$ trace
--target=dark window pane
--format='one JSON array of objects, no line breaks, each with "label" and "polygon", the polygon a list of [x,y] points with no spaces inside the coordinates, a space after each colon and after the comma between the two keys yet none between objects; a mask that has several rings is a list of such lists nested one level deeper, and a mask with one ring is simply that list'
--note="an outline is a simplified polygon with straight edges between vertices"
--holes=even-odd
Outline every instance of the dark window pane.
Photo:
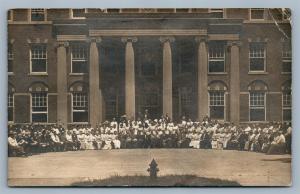
[{"label": "dark window pane", "polygon": [[72,64],[72,73],[87,73],[87,62],[85,61],[73,61]]},{"label": "dark window pane", "polygon": [[13,72],[13,60],[8,60],[8,72]]},{"label": "dark window pane", "polygon": [[88,112],[73,112],[73,122],[88,122]]},{"label": "dark window pane", "polygon": [[72,9],[73,13],[73,17],[84,17],[85,11],[85,9]]},{"label": "dark window pane", "polygon": [[225,61],[209,61],[209,72],[223,72],[225,71],[224,62]]},{"label": "dark window pane", "polygon": [[31,21],[44,21],[45,19],[45,14],[44,9],[32,9],[31,12]]},{"label": "dark window pane", "polygon": [[250,71],[264,71],[264,58],[251,58],[250,61]]},{"label": "dark window pane", "polygon": [[13,121],[13,107],[9,107],[8,110],[8,121]]},{"label": "dark window pane", "polygon": [[286,121],[291,121],[292,117],[292,113],[291,109],[287,109],[283,110],[283,120]]},{"label": "dark window pane", "polygon": [[265,109],[250,109],[250,121],[265,121]]},{"label": "dark window pane", "polygon": [[32,111],[35,112],[46,112],[47,111],[47,107],[32,107]]},{"label": "dark window pane", "polygon": [[47,113],[33,113],[32,116],[32,122],[47,122]]},{"label": "dark window pane", "polygon": [[251,9],[251,19],[264,19],[264,9]]},{"label": "dark window pane", "polygon": [[291,61],[283,61],[282,64],[282,72],[291,72],[292,68],[291,63]]},{"label": "dark window pane", "polygon": [[210,106],[210,117],[213,119],[224,119],[224,106]]},{"label": "dark window pane", "polygon": [[46,59],[32,59],[32,72],[47,72],[46,67],[47,66],[46,63]]}]

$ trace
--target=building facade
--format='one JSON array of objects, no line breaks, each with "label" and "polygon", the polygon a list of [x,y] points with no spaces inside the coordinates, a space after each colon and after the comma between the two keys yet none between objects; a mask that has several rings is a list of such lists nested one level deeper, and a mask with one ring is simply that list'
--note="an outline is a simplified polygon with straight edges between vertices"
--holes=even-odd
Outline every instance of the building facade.
[{"label": "building facade", "polygon": [[16,9],[8,11],[8,119],[10,123],[58,123],[63,125],[84,124],[95,126],[102,121],[120,117],[125,114],[129,118],[137,118],[147,109],[151,118],[158,118],[166,114],[175,121],[184,115],[194,120],[201,120],[207,115],[214,119],[237,123],[250,122],[291,121],[291,29],[288,10],[280,9],[205,9]]}]

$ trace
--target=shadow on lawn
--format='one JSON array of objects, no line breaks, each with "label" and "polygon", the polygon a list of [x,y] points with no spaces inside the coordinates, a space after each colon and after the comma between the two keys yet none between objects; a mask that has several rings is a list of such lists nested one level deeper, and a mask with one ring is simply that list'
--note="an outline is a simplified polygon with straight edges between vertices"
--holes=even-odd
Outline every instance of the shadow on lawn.
[{"label": "shadow on lawn", "polygon": [[146,187],[150,186],[159,187],[193,187],[206,186],[211,187],[222,186],[233,187],[242,186],[238,182],[218,179],[210,178],[198,177],[194,175],[170,175],[168,176],[162,176],[155,179],[151,179],[147,176],[115,176],[105,179],[101,180],[97,179],[73,183],[71,186],[84,186],[88,187],[92,186],[109,187],[113,186],[118,187],[126,186],[139,187]]}]

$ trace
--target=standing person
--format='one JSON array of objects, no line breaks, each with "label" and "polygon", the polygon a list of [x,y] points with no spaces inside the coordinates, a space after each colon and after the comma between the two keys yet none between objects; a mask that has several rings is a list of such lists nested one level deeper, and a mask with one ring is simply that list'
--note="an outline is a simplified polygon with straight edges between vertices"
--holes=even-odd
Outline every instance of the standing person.
[{"label": "standing person", "polygon": [[246,134],[244,130],[242,130],[238,138],[239,150],[243,151],[245,149],[245,145],[248,139],[248,135]]},{"label": "standing person", "polygon": [[286,144],[286,150],[288,154],[291,154],[291,150],[292,138],[291,139],[292,135],[292,128],[289,126],[284,136],[285,136]]}]

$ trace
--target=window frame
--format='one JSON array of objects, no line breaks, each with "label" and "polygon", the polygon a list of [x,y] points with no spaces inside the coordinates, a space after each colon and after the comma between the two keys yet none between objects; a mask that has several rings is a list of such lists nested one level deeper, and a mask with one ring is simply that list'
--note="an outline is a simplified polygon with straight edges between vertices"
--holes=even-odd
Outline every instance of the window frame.
[{"label": "window frame", "polygon": [[[89,99],[88,99],[89,97],[87,92],[72,92],[71,95],[71,119],[72,123],[79,124],[88,124],[89,122]],[[84,110],[76,110],[74,111],[74,95],[77,94],[85,94],[86,96],[87,105],[86,109],[87,107],[86,111]],[[83,122],[78,122],[74,121],[74,115],[73,117],[74,112],[88,112],[86,113],[88,114],[87,121]],[[81,101],[80,103],[82,103]]]},{"label": "window frame", "polygon": [[[224,121],[226,120],[226,108],[227,110],[226,103],[226,99],[227,101],[226,95],[226,91],[219,90],[221,91],[215,90],[212,90],[208,91],[208,111],[209,109],[208,114],[210,118],[211,114],[210,112],[211,110],[211,106],[216,106],[218,107],[223,106],[224,108],[224,118],[222,119],[216,119],[212,118],[213,120]],[[211,105],[211,93],[223,93],[223,105]]]},{"label": "window frame", "polygon": [[[76,43],[72,45],[71,46],[71,54],[70,52],[71,61],[70,74],[73,75],[83,75],[88,73],[89,69],[89,64],[88,64],[89,62],[88,49],[86,45],[83,45],[83,43]],[[85,62],[87,67],[86,68],[86,72],[73,72],[73,61],[78,62]],[[73,50],[75,46],[79,46],[84,49],[85,53],[85,58],[83,59],[79,58],[74,59],[73,52]]]},{"label": "window frame", "polygon": [[42,7],[44,15],[44,20],[32,20],[32,12],[33,14],[32,10],[42,9],[40,8],[35,8],[33,9],[29,9],[29,16],[30,22],[43,22],[47,21],[47,9],[43,8]]},{"label": "window frame", "polygon": [[[266,68],[267,64],[267,47],[265,42],[250,42],[249,45],[249,51],[248,55],[249,59],[248,72],[251,73],[266,73],[267,71],[267,66]],[[252,57],[251,54],[252,56],[251,49],[251,44],[260,44],[264,45],[264,51],[263,53],[264,57]],[[251,70],[251,59],[261,59],[263,58],[264,60],[264,69],[262,70]]]},{"label": "window frame", "polygon": [[[222,18],[218,18],[221,19],[224,19],[226,15],[225,12],[226,9],[224,8],[210,8],[208,11],[208,13],[221,13],[222,11]],[[215,17],[217,18],[219,17]]]},{"label": "window frame", "polygon": [[[49,99],[48,101],[49,97],[48,99],[49,94],[46,92],[34,92],[30,93],[30,119],[31,123],[48,123],[49,117]],[[47,111],[33,111],[33,94],[46,94],[46,105]],[[33,114],[36,114],[34,113],[38,114],[38,113],[42,114],[46,114],[47,118],[47,121],[45,122],[33,122],[32,118]]]},{"label": "window frame", "polygon": [[75,16],[74,18],[74,15],[73,10],[78,9],[83,9],[84,11],[84,13],[88,13],[88,10],[85,8],[71,8],[70,11],[70,19],[86,19],[86,17],[77,17]]},{"label": "window frame", "polygon": [[[14,64],[13,66],[14,60],[14,54],[13,45],[12,43],[8,43],[7,56],[7,64],[8,62],[7,71],[9,75],[12,75],[14,72]],[[12,68],[12,72],[11,70],[10,72],[8,67],[11,62]]]},{"label": "window frame", "polygon": [[[282,91],[282,121],[292,121],[292,117],[291,120],[284,120],[284,110],[290,110],[291,112],[291,117],[292,115],[292,92],[290,91],[291,92],[286,91]],[[288,105],[288,106],[284,104],[285,99],[284,96],[286,94],[289,93],[290,97],[290,105]]]},{"label": "window frame", "polygon": [[13,9],[9,9],[7,12],[7,20],[8,22],[12,22],[14,20],[13,17]]},{"label": "window frame", "polygon": [[[288,74],[292,73],[292,46],[290,42],[288,42],[284,41],[283,43],[282,41],[282,50],[281,54],[282,64],[282,71],[280,71],[284,74]],[[286,62],[290,62],[291,64],[291,71],[284,71],[283,67],[283,63]],[[284,50],[286,48],[288,47],[289,49],[288,51]]]},{"label": "window frame", "polygon": [[[265,19],[265,15],[266,9],[264,8],[250,8],[249,11],[249,20],[252,21],[264,21]],[[255,18],[257,19],[252,18],[252,10],[262,10],[263,12],[263,18],[258,18],[260,19]]]},{"label": "window frame", "polygon": [[[208,74],[225,74],[226,72],[226,50],[224,41],[220,41],[220,44],[221,42],[223,46],[223,58],[219,57],[217,57],[211,58],[210,55],[211,57],[210,49],[210,45],[208,42],[208,50],[207,54],[208,60]],[[222,71],[218,72],[214,71],[210,71],[210,61],[223,61],[224,66],[222,67],[224,67],[224,71],[220,72]],[[219,41],[215,41],[215,42],[219,42]]]},{"label": "window frame", "polygon": [[[266,108],[267,110],[266,103],[267,105],[266,100],[267,100],[266,96],[267,92],[265,91],[249,91],[249,97],[248,95],[249,99],[249,122],[266,122],[266,111],[267,113]],[[251,93],[263,93],[264,95],[264,103],[263,108],[259,108],[259,106],[257,106],[253,108],[253,106],[251,106]],[[264,120],[260,121],[251,120],[251,110],[253,109],[264,109]]]},{"label": "window frame", "polygon": [[[7,104],[7,109],[12,108],[12,120],[8,120],[8,116],[7,114],[7,119],[8,123],[14,123],[15,115],[14,117],[15,110],[14,95],[14,93],[12,93],[8,92],[8,97],[7,101],[8,99]],[[12,106],[9,105],[12,103]],[[12,95],[12,97],[9,96]],[[9,100],[12,99],[12,101]]]},{"label": "window frame", "polygon": [[[35,75],[47,75],[48,73],[48,48],[47,44],[43,43],[39,44],[31,44],[30,47],[29,51],[30,59],[30,74]],[[32,61],[33,59],[37,59],[44,60],[46,61],[45,66],[45,70],[47,71],[40,72],[36,72],[32,71]],[[33,55],[32,49],[34,45],[41,45],[39,46],[43,45],[45,48],[45,56],[47,57],[43,58],[34,58],[32,57]],[[37,54],[40,55],[44,55],[42,54]]]}]

